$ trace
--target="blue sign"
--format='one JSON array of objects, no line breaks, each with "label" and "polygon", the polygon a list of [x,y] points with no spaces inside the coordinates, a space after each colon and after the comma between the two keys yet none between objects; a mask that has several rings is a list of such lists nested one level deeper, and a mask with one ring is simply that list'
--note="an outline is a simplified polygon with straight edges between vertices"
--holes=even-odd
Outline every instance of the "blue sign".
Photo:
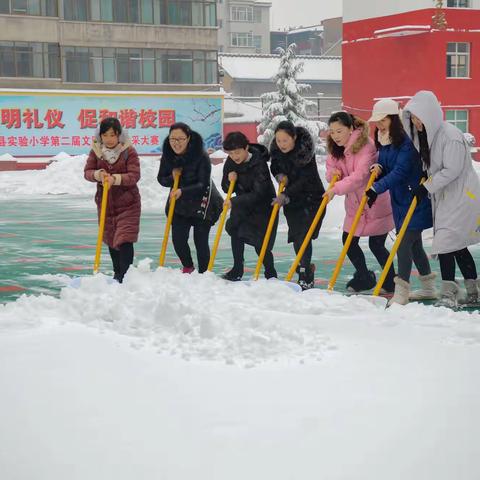
[{"label": "blue sign", "polygon": [[168,93],[161,94],[112,92],[62,92],[15,90],[0,90],[0,154],[8,153],[14,156],[52,156],[62,151],[72,155],[88,153],[96,129],[103,118],[113,116],[119,119],[123,128],[127,130],[133,144],[139,154],[155,154],[161,152],[163,142],[171,125],[176,122],[184,122],[203,136],[206,148],[217,149],[221,147],[222,138],[223,98],[222,94]]}]

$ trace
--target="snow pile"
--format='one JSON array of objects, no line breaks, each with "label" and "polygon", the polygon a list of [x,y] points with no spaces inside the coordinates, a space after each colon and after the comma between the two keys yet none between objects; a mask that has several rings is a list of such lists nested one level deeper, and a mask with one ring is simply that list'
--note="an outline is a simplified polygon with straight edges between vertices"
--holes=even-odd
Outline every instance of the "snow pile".
[{"label": "snow pile", "polygon": [[77,288],[67,287],[61,290],[60,299],[48,296],[30,297],[24,296],[14,303],[0,306],[0,331],[37,326],[51,326],[67,322],[86,324],[103,330],[108,330],[133,338],[132,346],[153,348],[160,354],[190,359],[217,361],[251,367],[267,361],[291,361],[300,362],[320,360],[329,352],[337,349],[324,322],[347,317],[353,314],[359,323],[379,323],[389,327],[403,321],[424,326],[431,323],[436,327],[452,327],[458,330],[455,336],[463,342],[480,342],[479,314],[455,313],[448,310],[412,304],[404,308],[395,306],[386,311],[383,303],[374,304],[362,297],[346,297],[317,289],[299,293],[284,284],[274,280],[268,281],[229,283],[212,274],[182,275],[179,270],[161,268],[150,272],[151,260],[147,259],[129,271],[123,285],[112,283],[106,276],[83,277]]},{"label": "snow pile", "polygon": [[7,153],[0,155],[0,161],[14,161],[16,160],[15,157],[14,157],[8,153]]}]

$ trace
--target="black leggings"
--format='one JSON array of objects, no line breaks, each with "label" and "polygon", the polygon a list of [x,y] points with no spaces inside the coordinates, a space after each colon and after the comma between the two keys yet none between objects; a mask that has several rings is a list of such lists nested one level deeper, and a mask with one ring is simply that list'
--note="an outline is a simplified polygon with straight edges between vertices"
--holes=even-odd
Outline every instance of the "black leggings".
[{"label": "black leggings", "polygon": [[121,283],[130,265],[133,263],[134,253],[133,243],[127,242],[120,245],[118,249],[115,249],[109,246],[109,250],[112,261],[114,273],[114,278]]},{"label": "black leggings", "polygon": [[[242,274],[243,274],[244,268],[244,256],[245,242],[241,239],[232,231],[231,242],[232,252],[234,260],[233,270]],[[272,276],[276,276],[274,265],[274,258],[271,250],[267,250],[264,257],[263,263],[265,270],[265,276],[268,278]],[[256,255],[260,255],[261,247],[255,246]]]},{"label": "black leggings", "polygon": [[446,254],[439,254],[440,267],[442,280],[449,281],[455,281],[455,271],[456,269],[455,260],[458,265],[464,279],[477,279],[477,272],[474,260],[471,254],[467,248]]},{"label": "black leggings", "polygon": [[[300,268],[301,267],[309,268],[311,263],[312,255],[312,241],[310,240],[299,264]],[[296,238],[293,243],[294,247],[295,253],[298,254],[304,239],[304,237],[300,238]]]},{"label": "black leggings", "polygon": [[[366,274],[368,271],[364,254],[359,244],[359,237],[354,236],[347,253],[349,259],[359,274]],[[382,234],[384,235],[370,236],[369,239],[369,248],[383,269],[389,256],[389,252],[384,245],[388,234]],[[385,284],[392,286],[395,273],[392,263],[385,280]],[[347,232],[343,232],[342,239],[342,243],[345,244],[348,234]]]},{"label": "black leggings", "polygon": [[194,242],[197,254],[198,266],[199,273],[203,273],[207,270],[210,257],[210,250],[208,240],[209,240],[210,224],[201,219],[185,217],[177,215],[174,215],[172,223],[172,240],[175,251],[184,267],[190,268],[194,266],[188,241],[191,227],[193,231]]}]

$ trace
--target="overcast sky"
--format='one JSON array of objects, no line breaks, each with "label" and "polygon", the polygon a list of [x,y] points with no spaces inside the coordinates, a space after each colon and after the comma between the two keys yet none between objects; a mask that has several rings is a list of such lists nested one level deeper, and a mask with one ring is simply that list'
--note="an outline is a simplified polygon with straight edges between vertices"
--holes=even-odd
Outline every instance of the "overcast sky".
[{"label": "overcast sky", "polygon": [[342,0],[269,0],[272,4],[271,13],[272,29],[278,29],[290,26],[307,26],[320,23],[323,19],[342,16]]}]

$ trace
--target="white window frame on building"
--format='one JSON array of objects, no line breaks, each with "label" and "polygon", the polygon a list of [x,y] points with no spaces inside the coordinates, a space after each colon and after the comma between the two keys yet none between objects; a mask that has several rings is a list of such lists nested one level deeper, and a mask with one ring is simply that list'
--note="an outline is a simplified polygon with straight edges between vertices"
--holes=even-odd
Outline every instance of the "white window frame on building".
[{"label": "white window frame on building", "polygon": [[240,22],[253,23],[253,8],[250,6],[231,5],[230,10],[230,20],[233,22]]},{"label": "white window frame on building", "polygon": [[445,110],[445,118],[448,123],[450,123],[460,129],[464,133],[469,132],[469,110]]},{"label": "white window frame on building", "polygon": [[446,74],[447,78],[470,78],[470,43],[466,42],[449,42],[447,45],[447,51]]},{"label": "white window frame on building", "polygon": [[231,32],[231,47],[247,48],[251,48],[254,46],[253,41],[253,34],[250,32]]},{"label": "white window frame on building", "polygon": [[470,0],[447,0],[447,8],[471,8],[471,4]]}]

